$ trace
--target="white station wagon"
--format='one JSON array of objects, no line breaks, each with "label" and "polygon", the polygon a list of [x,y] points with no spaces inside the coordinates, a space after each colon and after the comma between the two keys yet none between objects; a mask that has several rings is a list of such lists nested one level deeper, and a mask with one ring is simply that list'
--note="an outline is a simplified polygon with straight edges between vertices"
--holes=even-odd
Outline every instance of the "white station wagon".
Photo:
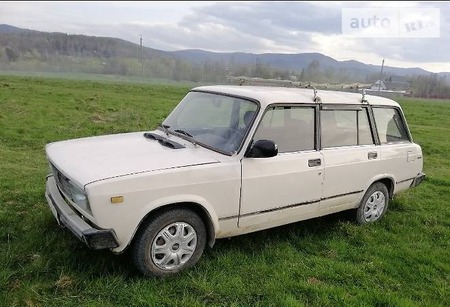
[{"label": "white station wagon", "polygon": [[118,254],[129,248],[136,267],[145,275],[168,276],[193,265],[200,259],[206,244],[213,246],[216,239],[243,234],[346,210],[354,209],[356,222],[363,224],[377,221],[386,213],[389,201],[397,193],[418,185],[424,178],[422,148],[413,142],[404,115],[398,103],[386,98],[350,93],[309,89],[244,86],[203,86],[192,89],[156,130],[67,140],[48,144],[45,148],[51,171],[47,178],[46,199],[59,224],[68,228],[79,239],[92,249],[108,249]]}]

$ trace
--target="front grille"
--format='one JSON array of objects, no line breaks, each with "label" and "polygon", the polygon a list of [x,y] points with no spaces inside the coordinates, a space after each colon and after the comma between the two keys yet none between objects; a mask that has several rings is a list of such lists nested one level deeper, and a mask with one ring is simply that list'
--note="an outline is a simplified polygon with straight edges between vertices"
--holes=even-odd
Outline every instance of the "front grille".
[{"label": "front grille", "polygon": [[71,186],[70,180],[65,176],[52,164],[50,164],[52,173],[53,173],[55,179],[58,187],[61,191],[62,192],[70,198],[72,198],[71,191],[72,191]]},{"label": "front grille", "polygon": [[89,202],[87,197],[82,188],[78,188],[77,186],[73,184],[71,180],[68,178],[61,172],[51,163],[50,164],[51,172],[53,173],[57,187],[68,203],[78,211],[82,210],[84,215],[86,213],[92,215]]}]

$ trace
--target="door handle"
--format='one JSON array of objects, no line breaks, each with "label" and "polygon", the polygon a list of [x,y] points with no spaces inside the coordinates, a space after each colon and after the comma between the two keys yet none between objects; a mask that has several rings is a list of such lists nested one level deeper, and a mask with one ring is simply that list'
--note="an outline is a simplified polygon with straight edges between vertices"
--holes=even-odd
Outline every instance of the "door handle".
[{"label": "door handle", "polygon": [[368,155],[368,159],[377,159],[378,154],[376,153],[378,152],[369,152]]},{"label": "door handle", "polygon": [[308,160],[308,166],[311,167],[320,166],[321,164],[321,159],[310,159],[312,160]]}]

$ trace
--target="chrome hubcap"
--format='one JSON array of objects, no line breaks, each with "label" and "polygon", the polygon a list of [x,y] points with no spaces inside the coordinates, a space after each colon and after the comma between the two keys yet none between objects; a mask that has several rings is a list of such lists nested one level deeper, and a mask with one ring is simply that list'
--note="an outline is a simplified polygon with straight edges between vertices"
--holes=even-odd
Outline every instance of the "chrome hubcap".
[{"label": "chrome hubcap", "polygon": [[196,232],[192,226],[183,222],[177,222],[167,226],[157,234],[152,244],[151,253],[152,260],[158,268],[166,270],[174,270],[184,265],[192,256],[196,248],[197,240],[197,236]]},{"label": "chrome hubcap", "polygon": [[385,206],[385,198],[384,194],[380,191],[376,191],[371,195],[370,196],[366,202],[364,208],[364,219],[369,222],[371,222],[375,221],[380,218],[382,213],[383,213]]}]

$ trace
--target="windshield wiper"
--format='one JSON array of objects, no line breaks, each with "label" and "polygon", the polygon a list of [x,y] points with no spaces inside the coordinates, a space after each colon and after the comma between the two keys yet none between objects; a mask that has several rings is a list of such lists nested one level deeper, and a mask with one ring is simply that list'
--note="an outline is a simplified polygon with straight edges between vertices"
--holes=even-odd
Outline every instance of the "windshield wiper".
[{"label": "windshield wiper", "polygon": [[191,142],[195,145],[197,145],[197,144],[193,136],[194,135],[192,135],[186,131],[179,129],[175,129],[174,132],[181,134],[182,134],[188,137],[187,140]]},{"label": "windshield wiper", "polygon": [[176,132],[177,132],[192,138],[194,137],[189,133],[185,131],[180,129],[177,129],[173,131]]},{"label": "windshield wiper", "polygon": [[162,128],[163,128],[163,130],[167,137],[169,137],[169,133],[168,128],[170,128],[170,126],[168,125],[162,124],[157,125]]}]

